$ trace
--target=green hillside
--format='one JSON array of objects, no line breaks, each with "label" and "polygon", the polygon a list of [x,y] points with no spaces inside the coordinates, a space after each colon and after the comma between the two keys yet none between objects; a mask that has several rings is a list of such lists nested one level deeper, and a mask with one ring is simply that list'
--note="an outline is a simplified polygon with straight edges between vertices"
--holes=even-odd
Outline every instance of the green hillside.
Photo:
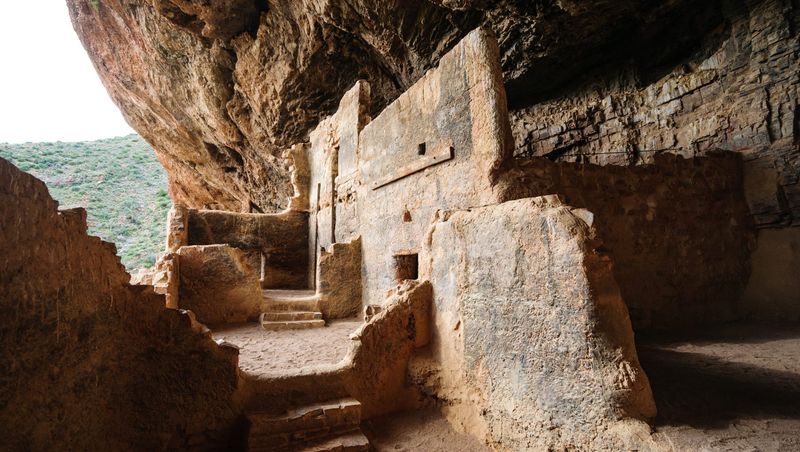
[{"label": "green hillside", "polygon": [[151,267],[155,261],[155,254],[162,251],[167,211],[171,203],[167,191],[167,178],[151,147],[137,135],[88,142],[70,142],[7,144],[0,143],[0,156],[10,161],[21,169],[32,174],[46,183],[53,198],[59,201],[60,208],[83,207],[87,209],[89,233],[115,243],[123,264],[130,270],[141,267]]}]

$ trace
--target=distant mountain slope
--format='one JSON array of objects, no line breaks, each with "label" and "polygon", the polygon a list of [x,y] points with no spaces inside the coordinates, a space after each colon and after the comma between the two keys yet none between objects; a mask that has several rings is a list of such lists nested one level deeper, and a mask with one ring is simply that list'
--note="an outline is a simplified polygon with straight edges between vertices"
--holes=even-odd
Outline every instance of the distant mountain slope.
[{"label": "distant mountain slope", "polygon": [[59,201],[61,208],[84,207],[88,210],[89,233],[115,243],[124,265],[129,269],[153,266],[155,255],[163,249],[166,215],[171,203],[167,191],[167,178],[151,147],[137,134],[123,137],[87,142],[71,142],[8,144],[0,143],[0,156],[10,161],[21,169],[32,174],[46,183],[52,196]]}]

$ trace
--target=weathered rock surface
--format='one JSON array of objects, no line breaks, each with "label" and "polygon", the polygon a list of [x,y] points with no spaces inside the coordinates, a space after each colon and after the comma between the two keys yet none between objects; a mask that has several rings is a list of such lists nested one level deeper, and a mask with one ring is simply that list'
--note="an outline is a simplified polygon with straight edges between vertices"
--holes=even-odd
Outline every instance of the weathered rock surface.
[{"label": "weathered rock surface", "polygon": [[218,346],[188,314],[164,308],[164,298],[145,286],[128,286],[129,277],[115,254],[115,246],[86,234],[86,212],[79,208],[60,212],[43,183],[0,158],[0,364],[0,449],[14,450],[184,450],[201,443],[223,448],[235,447],[232,437],[236,414],[230,402],[237,383],[237,350]]},{"label": "weathered rock surface", "polygon": [[330,246],[330,251],[322,250],[320,254],[317,273],[317,293],[320,297],[320,308],[326,319],[353,317],[357,316],[362,310],[362,265],[362,255],[361,242],[360,238],[348,243],[335,243]]},{"label": "weathered rock surface", "polygon": [[647,378],[638,361],[627,310],[613,276],[611,258],[603,253],[601,239],[584,218],[592,218],[588,211],[564,206],[556,197],[540,197],[449,213],[433,226],[428,254],[431,264],[429,276],[434,289],[434,334],[430,367],[417,365],[416,375],[429,392],[446,401],[448,416],[474,433],[479,432],[499,450],[560,450],[576,446],[587,449],[641,449],[649,440],[649,426],[636,420],[655,416],[655,406]]},{"label": "weathered rock surface", "polygon": [[751,205],[762,224],[788,224],[798,219],[797,82],[798,6],[790,0],[752,0],[744,2],[671,0],[662,2],[620,1],[492,1],[465,0],[409,1],[345,0],[285,1],[226,0],[210,4],[188,0],[67,0],[74,25],[108,90],[132,125],[153,145],[169,173],[173,198],[192,207],[211,207],[242,211],[274,211],[285,206],[291,191],[288,168],[279,156],[290,145],[302,141],[320,119],[334,110],[342,94],[359,78],[371,83],[373,115],[410,86],[468,31],[483,23],[496,32],[519,154],[571,159],[593,154],[592,161],[626,163],[647,161],[654,152],[667,150],[691,156],[716,147],[741,152],[758,161],[752,167],[765,169],[769,191]]},{"label": "weathered rock surface", "polygon": [[212,324],[233,323],[251,321],[257,318],[261,311],[262,293],[258,273],[247,263],[243,252],[227,245],[209,245],[207,246],[184,246],[178,250],[180,269],[179,307],[193,312],[202,323]]},{"label": "weathered rock surface", "polygon": [[[516,109],[512,116],[517,155],[549,157],[558,160],[624,165],[651,161],[658,152],[669,152],[691,157],[717,150],[735,151],[744,155],[747,195],[757,226],[770,227],[800,224],[800,111],[798,107],[798,85],[800,81],[800,6],[795,2],[780,0],[727,2],[720,8],[712,2],[695,2],[699,7],[713,13],[698,44],[690,47],[669,66],[645,68],[658,56],[669,52],[670,48],[659,45],[648,49],[651,55],[623,65],[614,60],[588,69],[586,74],[559,90],[542,97],[538,102]],[[685,16],[688,22],[706,20],[691,14]]]}]

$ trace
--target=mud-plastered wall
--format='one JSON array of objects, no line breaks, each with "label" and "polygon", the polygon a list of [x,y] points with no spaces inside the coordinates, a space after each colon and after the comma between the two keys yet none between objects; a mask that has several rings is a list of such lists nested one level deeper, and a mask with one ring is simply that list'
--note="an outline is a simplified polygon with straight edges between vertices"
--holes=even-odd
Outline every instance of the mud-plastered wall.
[{"label": "mud-plastered wall", "polygon": [[114,245],[86,235],[86,213],[82,208],[59,212],[44,183],[0,158],[0,361],[3,369],[0,378],[0,450],[181,450],[200,443],[231,447],[235,413],[229,401],[237,382],[237,350],[215,344],[186,314],[165,308],[163,298],[144,286],[128,286],[129,277],[117,258]]},{"label": "mud-plastered wall", "polygon": [[417,362],[412,373],[427,393],[436,395],[449,419],[501,450],[559,450],[581,445],[587,448],[634,449],[647,447],[635,441],[649,441],[649,427],[642,420],[655,414],[655,407],[647,377],[638,362],[628,313],[611,272],[613,259],[603,252],[602,239],[591,226],[591,212],[563,205],[556,196],[519,200],[444,214],[432,227],[423,271],[433,284],[434,323],[430,357]]},{"label": "mud-plastered wall", "polygon": [[433,69],[365,126],[360,135],[359,165],[361,181],[358,190],[358,211],[364,259],[364,303],[380,303],[388,290],[404,279],[416,279],[413,268],[429,225],[439,209],[476,206],[494,202],[491,176],[507,154],[509,137],[508,120],[496,42],[490,32],[479,28],[470,34],[441,59],[437,68]]},{"label": "mud-plastered wall", "polygon": [[594,225],[604,239],[604,248],[615,258],[614,275],[631,315],[635,328],[671,328],[732,320],[740,317],[739,303],[750,273],[750,253],[755,244],[755,237],[742,188],[742,162],[737,154],[729,153],[690,159],[667,154],[656,156],[653,164],[632,166],[556,163],[544,158],[516,159],[500,181],[505,200],[559,193],[572,205],[592,211]]},{"label": "mud-plastered wall", "polygon": [[[189,209],[188,214],[188,245],[205,245],[224,244],[263,255],[263,288],[288,289],[302,289],[308,287],[308,213],[298,211],[287,211],[276,214],[252,214],[221,211]],[[256,271],[260,270],[260,255],[252,261]]]}]

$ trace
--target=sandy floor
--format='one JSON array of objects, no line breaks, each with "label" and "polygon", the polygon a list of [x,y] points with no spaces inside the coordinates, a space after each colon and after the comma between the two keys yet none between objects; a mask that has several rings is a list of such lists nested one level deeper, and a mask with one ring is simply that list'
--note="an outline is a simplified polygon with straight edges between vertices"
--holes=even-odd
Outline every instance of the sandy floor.
[{"label": "sandy floor", "polygon": [[671,334],[667,336],[637,337],[640,360],[651,381],[659,413],[655,423],[657,438],[677,450],[730,450],[734,451],[771,450],[800,451],[800,325],[733,324],[704,330],[701,334]]},{"label": "sandy floor", "polygon": [[362,429],[376,451],[419,452],[477,452],[490,451],[483,444],[473,437],[455,432],[437,410],[427,410],[392,414],[367,421],[362,425]]},{"label": "sandy floor", "polygon": [[247,372],[258,375],[271,376],[292,374],[301,368],[326,364],[335,364],[345,357],[350,343],[349,334],[356,330],[361,323],[359,319],[330,321],[326,327],[305,330],[287,331],[264,331],[258,323],[228,326],[214,330],[213,335],[215,339],[222,339],[240,347],[240,368]]}]

